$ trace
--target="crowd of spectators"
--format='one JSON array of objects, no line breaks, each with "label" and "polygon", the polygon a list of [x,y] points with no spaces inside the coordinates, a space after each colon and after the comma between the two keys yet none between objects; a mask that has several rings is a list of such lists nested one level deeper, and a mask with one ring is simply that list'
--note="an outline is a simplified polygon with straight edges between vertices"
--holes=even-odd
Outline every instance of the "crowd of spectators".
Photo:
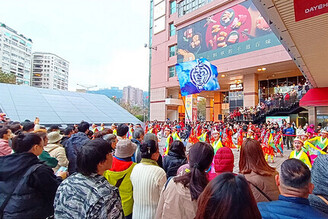
[{"label": "crowd of spectators", "polygon": [[[0,149],[0,216],[4,218],[131,218],[195,218],[199,219],[208,218],[328,218],[325,202],[328,198],[327,189],[328,184],[327,155],[318,156],[313,165],[313,172],[299,159],[289,159],[284,161],[279,172],[267,163],[259,141],[248,137],[244,140],[240,151],[239,172],[233,173],[234,156],[225,142],[219,148],[205,141],[192,144],[186,149],[179,136],[172,142],[168,141],[182,123],[177,122],[174,127],[167,126],[155,134],[156,123],[150,123],[145,130],[138,124],[114,124],[109,128],[102,125],[98,127],[83,121],[79,124],[62,130],[56,125],[44,128],[37,118],[34,122],[26,121],[22,123],[6,121],[0,125],[0,137],[2,141]],[[163,154],[159,147],[163,138],[168,144],[168,153]],[[216,130],[216,124],[213,124],[213,135],[220,133]],[[235,125],[220,123],[223,128]],[[206,131],[212,128],[210,124],[202,129]],[[223,163],[228,164],[223,168]]]},{"label": "crowd of spectators", "polygon": [[297,86],[293,86],[290,90],[286,92],[282,92],[278,84],[275,90],[275,93],[267,96],[263,95],[260,95],[260,100],[257,106],[251,107],[238,107],[227,116],[227,119],[233,121],[253,121],[257,116],[262,115],[270,111],[270,110],[282,108],[287,108],[293,105],[299,101],[310,88],[307,82],[303,85],[300,82]]}]

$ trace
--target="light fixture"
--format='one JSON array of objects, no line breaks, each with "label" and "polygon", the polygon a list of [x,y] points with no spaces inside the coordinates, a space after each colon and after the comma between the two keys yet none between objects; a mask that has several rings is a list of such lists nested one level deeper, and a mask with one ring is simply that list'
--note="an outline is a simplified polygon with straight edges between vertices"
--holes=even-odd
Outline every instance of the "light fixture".
[{"label": "light fixture", "polygon": [[222,74],[221,77],[223,78],[227,75]]},{"label": "light fixture", "polygon": [[258,72],[265,71],[266,71],[266,68],[264,67],[262,68],[258,68],[257,70]]}]

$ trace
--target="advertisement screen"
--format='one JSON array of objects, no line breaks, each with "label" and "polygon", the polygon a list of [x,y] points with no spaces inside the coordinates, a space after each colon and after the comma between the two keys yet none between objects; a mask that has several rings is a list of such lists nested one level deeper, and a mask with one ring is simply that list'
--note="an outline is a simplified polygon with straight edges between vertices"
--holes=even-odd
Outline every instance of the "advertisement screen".
[{"label": "advertisement screen", "polygon": [[178,39],[177,46],[178,62],[190,61],[196,59],[205,58],[210,61],[228,57],[262,49],[278,45],[280,45],[279,41],[272,31],[267,23],[251,1],[246,1],[228,9],[224,10],[179,30],[178,31]]},{"label": "advertisement screen", "polygon": [[288,124],[290,121],[290,117],[288,116],[269,116],[267,117],[266,118],[266,122],[271,121],[269,122],[273,123],[277,122],[279,125],[280,127],[283,123],[283,119],[284,121],[285,119]]}]

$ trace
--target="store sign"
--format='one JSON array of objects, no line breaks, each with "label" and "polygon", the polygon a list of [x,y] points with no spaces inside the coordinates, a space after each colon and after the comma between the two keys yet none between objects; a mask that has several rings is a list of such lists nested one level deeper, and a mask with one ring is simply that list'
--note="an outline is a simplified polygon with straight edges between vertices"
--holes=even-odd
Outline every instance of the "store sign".
[{"label": "store sign", "polygon": [[242,90],[243,89],[243,85],[241,84],[231,84],[230,86],[230,90]]},{"label": "store sign", "polygon": [[294,0],[294,1],[295,21],[299,21],[302,20],[322,14],[327,13],[328,13],[328,0]]}]

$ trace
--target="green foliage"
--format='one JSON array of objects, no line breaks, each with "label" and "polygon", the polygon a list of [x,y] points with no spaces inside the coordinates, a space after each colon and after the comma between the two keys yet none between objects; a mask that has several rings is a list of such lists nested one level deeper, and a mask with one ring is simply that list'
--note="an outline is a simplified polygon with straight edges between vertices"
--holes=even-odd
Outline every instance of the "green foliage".
[{"label": "green foliage", "polygon": [[0,83],[16,84],[16,76],[14,74],[10,73],[5,73],[1,71],[1,68],[0,71]]},{"label": "green foliage", "polygon": [[197,116],[199,120],[205,120],[206,118],[206,98],[199,98],[199,100],[197,104]]}]

